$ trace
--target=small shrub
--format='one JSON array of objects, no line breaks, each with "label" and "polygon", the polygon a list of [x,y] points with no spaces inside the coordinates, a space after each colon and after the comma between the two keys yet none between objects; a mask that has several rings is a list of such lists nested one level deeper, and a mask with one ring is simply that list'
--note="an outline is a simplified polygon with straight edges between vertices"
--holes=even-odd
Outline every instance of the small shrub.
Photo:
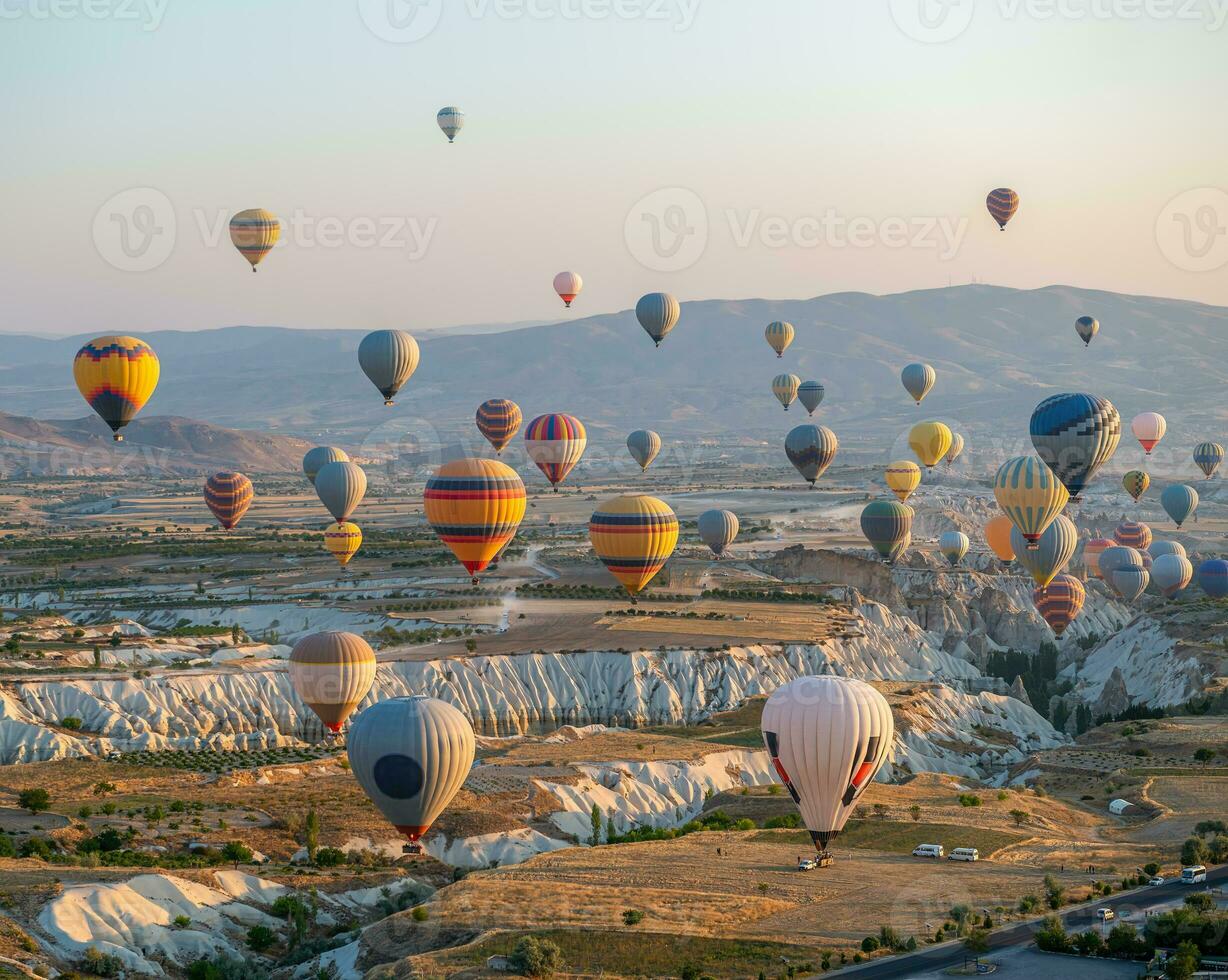
[{"label": "small shrub", "polygon": [[632,926],[637,924],[643,920],[644,914],[641,910],[635,909],[627,909],[622,912],[622,919],[624,924],[628,926]]}]

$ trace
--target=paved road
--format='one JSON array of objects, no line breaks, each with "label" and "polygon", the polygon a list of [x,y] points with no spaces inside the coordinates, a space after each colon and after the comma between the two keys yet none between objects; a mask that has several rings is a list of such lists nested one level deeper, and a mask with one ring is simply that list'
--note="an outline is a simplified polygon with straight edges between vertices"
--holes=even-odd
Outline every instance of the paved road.
[{"label": "paved road", "polygon": [[[1183,886],[1174,879],[1163,885],[1140,888],[1077,906],[1061,914],[1068,931],[1079,932],[1098,926],[1097,908],[1113,908],[1120,918],[1122,909],[1128,910],[1128,915],[1122,920],[1141,928],[1146,913],[1180,901],[1184,896],[1203,887]],[[904,980],[962,963],[967,956],[961,942],[950,942],[914,953],[877,959],[870,963],[848,968],[834,975],[862,980]],[[1028,946],[1043,917],[995,930],[988,936],[991,956],[993,951]],[[1228,865],[1208,870],[1207,887],[1228,885]]]}]

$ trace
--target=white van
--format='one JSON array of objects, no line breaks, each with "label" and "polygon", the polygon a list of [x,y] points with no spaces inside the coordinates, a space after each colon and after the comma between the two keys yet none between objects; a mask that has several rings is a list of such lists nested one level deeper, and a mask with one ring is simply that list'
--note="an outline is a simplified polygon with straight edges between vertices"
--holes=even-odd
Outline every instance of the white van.
[{"label": "white van", "polygon": [[1180,880],[1182,884],[1193,884],[1202,883],[1206,881],[1207,874],[1205,866],[1197,865],[1183,868],[1181,872]]},{"label": "white van", "polygon": [[979,861],[979,852],[977,848],[960,847],[952,850],[948,858],[949,860],[962,861]]},{"label": "white van", "polygon": [[944,857],[944,849],[942,844],[922,844],[913,849],[912,855],[917,857],[932,858],[940,858]]}]

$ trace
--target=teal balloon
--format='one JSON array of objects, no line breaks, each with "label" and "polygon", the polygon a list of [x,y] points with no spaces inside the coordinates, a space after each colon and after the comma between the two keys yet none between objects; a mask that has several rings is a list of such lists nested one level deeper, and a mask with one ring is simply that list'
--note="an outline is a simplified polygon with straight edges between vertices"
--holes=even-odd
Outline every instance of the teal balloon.
[{"label": "teal balloon", "polygon": [[817,381],[810,380],[802,382],[798,389],[797,397],[799,402],[806,408],[808,415],[812,415],[822,402],[825,394],[825,387]]},{"label": "teal balloon", "polygon": [[678,322],[680,315],[680,305],[677,299],[668,293],[658,292],[644,295],[636,304],[636,317],[643,328],[654,341],[655,345],[659,347],[662,341]]},{"label": "teal balloon", "polygon": [[864,508],[860,518],[861,529],[867,540],[886,562],[894,562],[908,546],[911,540],[911,528],[914,512],[912,508],[895,500],[874,500]]},{"label": "teal balloon", "polygon": [[1165,488],[1160,497],[1161,504],[1166,512],[1173,520],[1178,528],[1196,511],[1199,503],[1199,496],[1193,488],[1182,484],[1175,484]]},{"label": "teal balloon", "polygon": [[1066,567],[1079,545],[1077,525],[1063,514],[1059,514],[1042,534],[1037,548],[1029,549],[1027,541],[1017,527],[1012,526],[1010,537],[1018,562],[1026,568],[1039,589],[1044,589]]}]

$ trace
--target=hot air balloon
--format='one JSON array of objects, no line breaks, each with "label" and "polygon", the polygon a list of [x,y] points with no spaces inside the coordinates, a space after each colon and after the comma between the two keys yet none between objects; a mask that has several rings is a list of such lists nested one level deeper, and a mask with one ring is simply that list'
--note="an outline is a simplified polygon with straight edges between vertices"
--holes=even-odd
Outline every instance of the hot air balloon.
[{"label": "hot air balloon", "polygon": [[990,548],[1003,563],[1008,564],[1016,559],[1016,554],[1011,542],[1011,536],[1014,526],[1009,517],[1004,514],[999,514],[988,521],[984,530],[984,534],[986,542]]},{"label": "hot air balloon", "polygon": [[1089,347],[1091,341],[1097,334],[1100,328],[1098,320],[1090,316],[1085,315],[1078,318],[1075,323],[1075,328],[1078,335],[1085,344],[1085,348]]},{"label": "hot air balloon", "polygon": [[945,424],[935,421],[926,421],[913,426],[909,434],[909,445],[919,460],[929,469],[943,459],[951,447],[953,438],[951,430]]},{"label": "hot air balloon", "polygon": [[1153,540],[1147,550],[1153,559],[1157,559],[1165,555],[1172,554],[1182,557],[1188,557],[1185,547],[1177,541]]},{"label": "hot air balloon", "polygon": [[224,471],[215,474],[207,479],[204,486],[204,498],[207,506],[225,530],[232,530],[239,522],[249,508],[254,496],[254,489],[250,479],[241,473]]},{"label": "hot air balloon", "polygon": [[714,509],[705,511],[699,515],[697,526],[698,534],[702,542],[708,546],[718,558],[722,556],[725,550],[734,540],[739,530],[739,522],[737,517],[732,511]]},{"label": "hot air balloon", "polygon": [[999,468],[995,477],[994,488],[995,497],[1000,507],[1020,532],[1027,543],[1025,550],[1037,550],[1042,534],[1066,505],[1069,495],[1052,470],[1038,457],[1022,456],[1010,459]]},{"label": "hot air balloon", "polygon": [[546,414],[533,419],[526,429],[524,437],[526,453],[540,469],[557,492],[558,484],[562,482],[581,459],[587,444],[586,429],[577,417],[564,414]]},{"label": "hot air balloon", "polygon": [[784,350],[788,348],[793,341],[795,334],[795,330],[792,324],[784,321],[774,321],[765,328],[765,338],[767,342],[776,353],[778,358],[782,357]]},{"label": "hot air balloon", "polygon": [[1100,554],[1097,565],[1099,576],[1117,592],[1115,576],[1118,571],[1124,568],[1132,568],[1144,569],[1142,555],[1135,549],[1119,545],[1114,545],[1104,549]]},{"label": "hot air balloon", "polygon": [[1018,210],[1020,202],[1019,195],[1013,190],[1009,188],[996,188],[988,194],[986,202],[987,209],[995,221],[999,224],[1000,230],[1004,231],[1007,224]]},{"label": "hot air balloon", "polygon": [[397,330],[379,330],[367,334],[359,344],[358,357],[361,369],[384,397],[386,406],[394,405],[394,397],[413,374],[419,364],[420,356],[418,344],[408,332]]},{"label": "hot air balloon", "polygon": [[1187,485],[1176,484],[1165,488],[1161,495],[1161,503],[1163,508],[1174,521],[1178,529],[1196,511],[1199,504],[1199,496],[1193,488]]},{"label": "hot air balloon", "polygon": [[881,694],[865,682],[835,675],[802,676],[775,690],[764,707],[761,723],[763,738],[777,775],[791,795],[819,853],[825,857],[830,841],[841,831],[858,800],[889,755],[894,733],[891,709]]},{"label": "hot air balloon", "polygon": [[860,519],[861,529],[867,540],[886,562],[893,563],[908,546],[911,539],[911,526],[914,512],[911,507],[893,500],[874,500],[863,509]]},{"label": "hot air balloon", "polygon": [[365,495],[367,484],[365,473],[361,467],[351,461],[334,461],[321,467],[316,476],[314,484],[318,497],[337,522],[342,523],[347,521]]},{"label": "hot air balloon", "polygon": [[1194,460],[1198,466],[1204,473],[1206,478],[1210,479],[1223,460],[1226,451],[1222,445],[1211,442],[1202,442],[1196,446],[1193,455]]},{"label": "hot air balloon", "polygon": [[375,678],[377,666],[375,654],[367,642],[360,636],[346,632],[327,631],[308,635],[299,640],[292,649],[289,660],[289,672],[292,685],[301,700],[316,713],[329,731],[338,733],[346,719],[369,693]]},{"label": "hot air balloon", "polygon": [[303,458],[302,465],[304,473],[313,486],[319,469],[331,462],[349,462],[349,456],[341,449],[329,446],[317,446],[306,453]]},{"label": "hot air balloon", "polygon": [[1160,414],[1152,412],[1144,412],[1134,418],[1131,424],[1132,431],[1147,455],[1150,455],[1153,448],[1162,439],[1166,432],[1167,426],[1165,418]]},{"label": "hot air balloon", "polygon": [[1171,598],[1187,588],[1193,578],[1194,570],[1193,566],[1186,556],[1169,552],[1154,558],[1151,573],[1152,580],[1164,597]]},{"label": "hot air balloon", "polygon": [[796,427],[789,432],[785,441],[785,451],[789,460],[803,477],[813,486],[834,460],[838,450],[838,441],[836,435],[827,427],[804,424]]},{"label": "hot air balloon", "polygon": [[1017,527],[1012,527],[1011,542],[1020,563],[1028,571],[1037,587],[1043,590],[1059,572],[1063,570],[1073,556],[1078,544],[1078,531],[1072,520],[1059,513],[1041,536],[1037,547],[1030,547]]},{"label": "hot air balloon", "polygon": [[965,446],[965,441],[963,436],[956,432],[952,432],[952,445],[944,457],[945,464],[949,469],[961,455]]},{"label": "hot air balloon", "polygon": [[658,347],[678,322],[680,315],[680,306],[676,298],[669,294],[660,292],[645,294],[636,304],[636,315],[640,324]]},{"label": "hot air balloon", "polygon": [[669,559],[675,549],[679,532],[678,520],[672,509],[660,499],[646,495],[627,495],[609,499],[601,503],[590,519],[589,534],[594,552],[633,598],[648,585]]},{"label": "hot air balloon", "polygon": [[581,276],[577,273],[569,271],[564,271],[559,273],[554,277],[553,286],[556,292],[564,302],[566,307],[570,308],[573,301],[583,289],[583,281]]},{"label": "hot air balloon", "polygon": [[798,399],[807,410],[808,415],[812,415],[822,402],[825,392],[824,386],[816,381],[810,380],[802,382],[799,386],[797,395]]},{"label": "hot air balloon", "polygon": [[1228,596],[1228,561],[1221,559],[1209,559],[1201,563],[1198,568],[1198,581],[1201,588],[1211,597],[1218,599]]},{"label": "hot air balloon", "polygon": [[476,424],[482,435],[487,439],[499,455],[519,430],[522,420],[521,410],[516,403],[507,399],[497,398],[485,401],[478,407],[476,415]]},{"label": "hot air balloon", "polygon": [[1053,578],[1046,588],[1038,588],[1033,591],[1033,602],[1038,612],[1052,629],[1056,637],[1060,638],[1082,609],[1086,599],[1086,592],[1082,583],[1070,574],[1059,574]]},{"label": "hot air balloon", "polygon": [[340,566],[344,567],[357,552],[361,546],[362,540],[362,534],[360,528],[355,524],[348,522],[330,524],[324,531],[324,542],[326,550],[337,560]]},{"label": "hot air balloon", "polygon": [[1146,590],[1150,577],[1149,572],[1141,564],[1137,566],[1130,565],[1117,568],[1113,573],[1112,580],[1112,585],[1114,589],[1125,602],[1132,603]]},{"label": "hot air balloon", "polygon": [[800,385],[800,380],[797,376],[790,374],[780,374],[772,380],[772,392],[787,412],[790,404],[796,399]]},{"label": "hot air balloon", "polygon": [[958,565],[967,552],[971,543],[966,535],[958,531],[947,531],[940,535],[938,542],[939,551],[948,561],[951,566]]},{"label": "hot air balloon", "polygon": [[1140,551],[1148,549],[1152,541],[1153,537],[1151,529],[1145,523],[1129,521],[1118,526],[1114,533],[1114,539],[1119,545],[1133,548]]},{"label": "hot air balloon", "polygon": [[229,231],[232,244],[250,264],[253,272],[266,255],[278,242],[280,235],[280,221],[275,215],[263,208],[253,208],[238,212],[230,220]]},{"label": "hot air balloon", "polygon": [[453,106],[447,106],[437,112],[437,125],[447,137],[449,143],[453,143],[455,138],[463,128],[465,123],[465,114],[460,108]]},{"label": "hot air balloon", "polygon": [[1127,493],[1137,502],[1150,486],[1150,477],[1146,472],[1139,470],[1130,470],[1123,477],[1123,486]]},{"label": "hot air balloon", "polygon": [[913,363],[906,366],[901,373],[901,381],[908,394],[913,397],[918,406],[936,383],[936,373],[933,367],[924,363]]},{"label": "hot air balloon", "polygon": [[1112,539],[1099,537],[1086,541],[1082,553],[1082,562],[1087,576],[1103,578],[1099,566],[1099,559],[1105,550],[1117,546]]},{"label": "hot air balloon", "polygon": [[1111,458],[1119,443],[1121,434],[1120,416],[1110,401],[1093,395],[1067,392],[1043,400],[1032,413],[1030,424],[1031,439],[1039,457],[1055,472],[1073,500],[1078,501],[1081,492],[1103,464]]},{"label": "hot air balloon", "polygon": [[888,465],[884,473],[886,485],[903,504],[919,486],[922,477],[920,467],[911,461],[903,460],[897,460]]},{"label": "hot air balloon", "polygon": [[360,786],[386,819],[411,842],[403,849],[408,853],[422,853],[419,841],[455,796],[472,769],[475,751],[474,733],[468,719],[456,708],[441,700],[420,696],[384,699],[363,710],[351,726],[347,744],[348,762]]},{"label": "hot air balloon", "polygon": [[641,429],[631,432],[627,438],[626,445],[632,457],[640,466],[642,471],[646,471],[648,467],[658,455],[662,445],[661,437],[654,431]]},{"label": "hot air balloon", "polygon": [[526,495],[523,482],[514,470],[498,460],[467,458],[443,464],[426,482],[424,497],[425,516],[440,539],[453,553],[477,583],[477,576],[515,536],[526,509]]},{"label": "hot air balloon", "polygon": [[160,371],[158,358],[148,344],[134,337],[112,335],[95,338],[81,347],[75,357],[73,367],[74,378],[81,395],[95,412],[112,429],[116,443],[124,438],[118,431],[134,418],[151,396],[158,382]]}]

